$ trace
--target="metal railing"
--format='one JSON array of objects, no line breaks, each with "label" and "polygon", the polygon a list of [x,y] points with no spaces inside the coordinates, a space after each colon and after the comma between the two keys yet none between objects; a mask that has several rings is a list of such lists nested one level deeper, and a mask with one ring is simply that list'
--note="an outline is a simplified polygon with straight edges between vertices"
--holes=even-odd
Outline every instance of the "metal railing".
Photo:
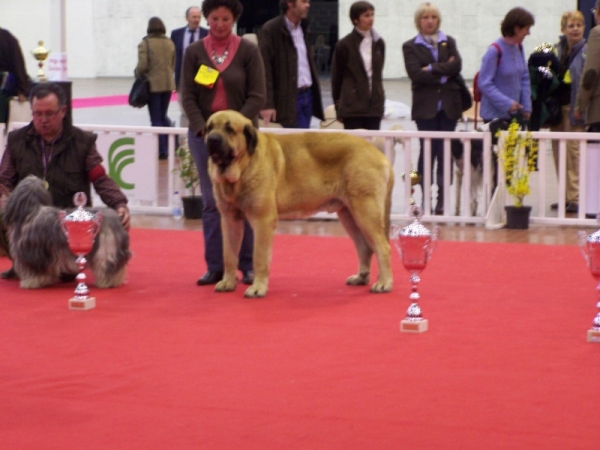
[{"label": "metal railing", "polygon": [[[473,131],[453,132],[342,130],[311,129],[307,132],[321,133],[344,132],[372,140],[394,165],[396,181],[391,218],[395,220],[407,220],[412,193],[411,178],[403,175],[415,168],[419,152],[419,139],[424,139],[424,171],[422,183],[423,192],[416,192],[415,199],[424,206],[424,221],[485,224],[491,227],[499,227],[498,220],[490,224],[493,208],[500,209],[509,203],[500,179],[497,198],[492,196],[494,170],[492,160],[492,141],[490,133]],[[582,133],[556,133],[543,131],[532,133],[532,137],[539,142],[538,170],[531,180],[532,192],[524,202],[532,206],[531,223],[559,225],[595,225],[595,219],[586,218],[584,207],[580,207],[576,216],[566,217],[564,200],[566,187],[566,141],[579,140],[580,163],[579,170],[579,205],[585,205],[587,194],[586,185],[588,181],[586,171],[590,141],[600,139],[600,134]],[[444,161],[452,161],[451,140],[460,139],[463,144],[463,160],[469,162],[474,141],[481,141],[483,149],[483,169],[475,169],[469,164],[464,164],[462,170],[462,184],[458,193],[452,182],[451,172],[455,164],[444,164],[444,215],[432,215],[431,145],[432,139],[443,139]],[[180,128],[98,125],[77,125],[82,129],[99,134],[108,133],[125,135],[158,134],[168,134],[169,152],[168,163],[168,192],[182,188],[178,178],[173,172],[175,165],[175,136],[187,135],[187,128]],[[129,206],[133,213],[158,214],[171,214],[172,195],[166,195],[166,204],[139,205],[134,202]],[[559,168],[557,180],[550,150],[552,141],[557,141],[559,150]],[[264,128],[260,131],[277,134],[298,133],[298,129]],[[471,209],[471,202],[476,194],[478,202],[478,212],[473,216]],[[156,158],[156,151],[147,151],[139,158]],[[557,202],[559,206],[557,212],[550,212],[549,202]],[[471,182],[475,176],[482,181],[474,189]],[[0,147],[3,152],[5,138],[0,132]],[[11,129],[25,125],[22,123],[11,124]],[[315,217],[335,217],[335,215],[320,214]]]}]

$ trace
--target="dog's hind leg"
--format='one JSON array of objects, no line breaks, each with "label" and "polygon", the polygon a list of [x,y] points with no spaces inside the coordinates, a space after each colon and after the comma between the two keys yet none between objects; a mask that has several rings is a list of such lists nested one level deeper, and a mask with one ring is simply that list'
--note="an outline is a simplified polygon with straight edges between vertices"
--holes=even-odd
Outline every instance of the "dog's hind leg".
[{"label": "dog's hind leg", "polygon": [[351,206],[352,210],[352,217],[354,220],[357,228],[360,232],[364,241],[369,248],[371,253],[375,253],[378,264],[378,279],[371,287],[371,292],[379,293],[392,291],[393,283],[393,277],[391,267],[391,253],[388,236],[389,230],[389,213],[390,197],[390,192],[386,201],[386,205],[380,205],[377,197],[372,197],[362,198],[358,201],[353,201]]},{"label": "dog's hind leg", "polygon": [[127,263],[131,257],[131,253],[129,249],[129,236],[120,223],[120,218],[110,210],[105,212],[100,232],[97,237],[93,252],[88,257],[94,276],[95,286],[99,288],[110,288],[122,285],[126,279],[126,273]]},{"label": "dog's hind leg", "polygon": [[349,285],[365,285],[369,283],[370,269],[373,252],[349,210],[345,206],[337,212],[340,221],[355,244],[359,262],[358,273],[349,277],[346,282]]},{"label": "dog's hind leg", "polygon": [[[389,228],[387,225],[388,221],[383,215],[383,208],[376,207],[376,199],[362,199],[359,205],[354,205],[351,216],[354,223],[354,229],[358,230],[359,236],[352,239],[361,243],[360,248],[357,244],[357,251],[359,254],[359,274],[356,276],[360,279],[364,271],[369,271],[373,252],[377,258],[379,271],[377,280],[371,287],[371,292],[387,292],[391,291],[393,284],[393,278],[391,268],[391,254],[387,232]],[[369,283],[367,278],[363,284]]]},{"label": "dog's hind leg", "polygon": [[[393,286],[393,278],[391,266],[391,252],[389,243],[388,232],[389,228],[382,226],[383,219],[379,220],[373,218],[369,218],[365,221],[362,217],[359,221],[359,225],[365,234],[365,238],[373,249],[378,263],[378,279],[371,287],[371,292],[377,293],[390,292]],[[362,225],[361,222],[371,222],[367,225]]]}]

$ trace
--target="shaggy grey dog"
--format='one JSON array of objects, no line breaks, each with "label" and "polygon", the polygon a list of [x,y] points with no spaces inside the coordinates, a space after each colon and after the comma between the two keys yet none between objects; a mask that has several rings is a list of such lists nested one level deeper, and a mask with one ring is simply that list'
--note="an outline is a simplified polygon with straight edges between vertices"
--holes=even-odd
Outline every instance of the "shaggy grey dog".
[{"label": "shaggy grey dog", "polygon": [[[78,271],[74,256],[69,249],[68,242],[59,220],[59,209],[52,206],[52,198],[40,179],[31,175],[21,181],[11,194],[4,209],[4,221],[7,228],[11,254],[15,270],[19,276],[21,288],[33,289],[45,287],[65,279],[74,278]],[[94,275],[95,286],[101,288],[115,287],[124,283],[126,276],[126,266],[131,256],[129,248],[129,235],[123,227],[119,216],[113,209],[102,209],[103,220],[92,250],[86,257]]]}]

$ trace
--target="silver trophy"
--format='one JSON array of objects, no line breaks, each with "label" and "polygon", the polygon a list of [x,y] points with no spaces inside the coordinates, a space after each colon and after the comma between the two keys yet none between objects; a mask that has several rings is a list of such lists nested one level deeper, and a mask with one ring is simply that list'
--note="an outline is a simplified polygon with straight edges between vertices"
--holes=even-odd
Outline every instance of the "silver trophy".
[{"label": "silver trophy", "polygon": [[95,239],[100,229],[103,215],[99,212],[93,214],[85,210],[84,206],[87,202],[87,196],[84,192],[79,192],[74,195],[73,201],[77,209],[67,216],[65,211],[59,211],[59,217],[62,228],[67,237],[69,247],[72,253],[77,256],[76,262],[79,272],[76,278],[78,282],[74,297],[69,300],[69,309],[82,310],[87,310],[95,307],[95,298],[89,296],[90,291],[85,283],[86,277],[84,271],[87,261],[85,256],[90,253],[93,247]]},{"label": "silver trophy", "polygon": [[412,285],[412,291],[409,297],[411,303],[408,309],[406,318],[400,322],[400,332],[406,332],[420,333],[428,330],[428,320],[423,318],[421,309],[418,303],[420,296],[418,292],[418,285],[420,281],[419,273],[425,269],[437,244],[439,232],[439,227],[435,226],[431,232],[419,222],[424,213],[419,205],[412,205],[409,214],[415,221],[402,229],[397,225],[392,225],[392,238],[404,266],[410,273],[410,281]]},{"label": "silver trophy", "polygon": [[[597,288],[599,296],[599,300],[596,305],[598,312],[592,323],[592,327],[588,330],[587,341],[600,343],[600,230],[587,236],[584,231],[579,231],[579,245],[583,256],[590,270],[592,275],[598,282]],[[600,212],[597,218],[598,223],[600,224]]]}]

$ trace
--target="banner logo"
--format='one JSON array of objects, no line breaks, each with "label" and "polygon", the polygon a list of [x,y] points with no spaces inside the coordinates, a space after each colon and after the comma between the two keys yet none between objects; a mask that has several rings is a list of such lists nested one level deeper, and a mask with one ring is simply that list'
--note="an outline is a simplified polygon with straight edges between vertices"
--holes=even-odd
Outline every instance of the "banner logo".
[{"label": "banner logo", "polygon": [[[135,140],[131,137],[124,137],[114,141],[109,148],[108,156],[109,176],[123,189],[128,190],[132,190],[135,188],[135,184],[125,182],[122,178],[122,173],[125,167],[135,162],[134,153],[135,153],[134,148]],[[126,146],[132,146],[127,148],[121,148]]]}]

